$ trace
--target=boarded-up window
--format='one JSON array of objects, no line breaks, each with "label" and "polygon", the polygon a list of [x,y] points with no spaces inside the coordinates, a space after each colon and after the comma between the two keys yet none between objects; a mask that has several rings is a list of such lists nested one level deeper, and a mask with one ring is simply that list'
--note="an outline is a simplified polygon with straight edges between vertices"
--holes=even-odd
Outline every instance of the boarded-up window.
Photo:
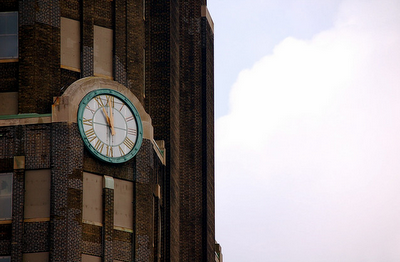
[{"label": "boarded-up window", "polygon": [[3,92],[5,93],[0,93],[0,115],[7,115],[18,114],[18,92]]},{"label": "boarded-up window", "polygon": [[82,262],[101,262],[101,257],[94,256],[83,254],[82,255]]},{"label": "boarded-up window", "polygon": [[50,218],[50,192],[51,176],[51,172],[48,168],[43,170],[30,170],[25,172],[25,196],[24,215],[25,219],[38,218]]},{"label": "boarded-up window", "polygon": [[1,209],[0,216],[0,220],[11,220],[12,216],[12,190],[13,174],[11,173],[3,173],[1,174],[0,175],[0,205]]},{"label": "boarded-up window", "polygon": [[103,177],[101,176],[85,172],[83,174],[83,218],[84,222],[89,222],[102,223],[103,203],[102,199]]},{"label": "boarded-up window", "polygon": [[133,229],[133,183],[131,182],[118,179],[114,179],[115,186],[114,193],[114,226],[121,227],[129,229]]},{"label": "boarded-up window", "polygon": [[49,260],[49,253],[47,252],[41,252],[37,253],[27,253],[23,254],[23,262],[48,262]]},{"label": "boarded-up window", "polygon": [[113,67],[113,58],[112,60],[113,54],[113,30],[106,28],[98,26],[94,26],[94,73],[95,75],[112,77]]},{"label": "boarded-up window", "polygon": [[80,22],[78,21],[62,17],[61,18],[61,60],[60,62],[62,67],[75,71],[80,71]]}]

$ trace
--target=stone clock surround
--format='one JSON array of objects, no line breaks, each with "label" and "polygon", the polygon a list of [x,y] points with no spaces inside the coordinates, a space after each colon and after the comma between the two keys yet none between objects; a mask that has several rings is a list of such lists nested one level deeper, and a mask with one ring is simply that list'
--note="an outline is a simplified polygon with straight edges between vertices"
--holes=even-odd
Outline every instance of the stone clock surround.
[{"label": "stone clock surround", "polygon": [[99,77],[87,77],[78,80],[69,86],[61,97],[55,97],[52,109],[52,122],[60,122],[77,123],[77,113],[79,105],[84,96],[90,92],[97,89],[111,89],[119,92],[126,96],[134,105],[140,114],[143,126],[143,139],[148,139],[153,142],[153,128],[149,114],[146,113],[143,106],[134,94],[124,86],[115,81]]}]

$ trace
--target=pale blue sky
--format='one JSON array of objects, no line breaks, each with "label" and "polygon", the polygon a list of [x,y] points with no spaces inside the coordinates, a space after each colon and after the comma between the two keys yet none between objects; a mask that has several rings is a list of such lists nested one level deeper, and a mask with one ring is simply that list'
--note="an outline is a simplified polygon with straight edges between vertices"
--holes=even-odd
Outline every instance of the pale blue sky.
[{"label": "pale blue sky", "polygon": [[216,191],[216,238],[221,244],[225,261],[280,262],[394,262],[400,261],[400,28],[400,2],[396,0],[361,0],[321,1],[314,0],[282,1],[274,0],[234,1],[208,0],[208,6],[215,24]]},{"label": "pale blue sky", "polygon": [[319,32],[332,26],[341,0],[284,0],[280,1],[274,0],[239,0],[235,1],[209,0],[208,6],[215,25],[215,98],[216,96],[215,110],[216,118],[228,113],[228,94],[240,71],[251,66],[261,58],[272,53],[273,48],[286,37],[290,36],[302,39],[307,39]]}]

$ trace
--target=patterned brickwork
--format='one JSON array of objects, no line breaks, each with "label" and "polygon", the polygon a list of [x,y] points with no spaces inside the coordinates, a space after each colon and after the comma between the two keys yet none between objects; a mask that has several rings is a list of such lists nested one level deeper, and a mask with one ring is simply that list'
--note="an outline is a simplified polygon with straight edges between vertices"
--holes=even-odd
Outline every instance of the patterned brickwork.
[{"label": "patterned brickwork", "polygon": [[60,2],[60,12],[62,17],[64,17],[80,21],[81,8],[80,1],[78,0],[63,0],[61,1]]},{"label": "patterned brickwork", "polygon": [[[84,170],[91,173],[100,174],[122,179],[130,181],[133,181],[134,177],[134,171],[135,159],[132,159],[126,163],[120,164],[117,166],[112,164],[97,160],[89,151],[85,149],[84,152]],[[80,141],[83,140],[79,137]]]},{"label": "patterned brickwork", "polygon": [[51,113],[52,97],[59,95],[60,83],[60,51],[59,47],[60,43],[60,11],[58,1],[42,0],[37,3],[34,1],[20,1],[19,24],[20,22],[19,35],[19,92],[18,96],[19,102],[19,113]]},{"label": "patterned brickwork", "polygon": [[114,58],[114,77],[116,81],[125,86],[127,85],[126,62],[127,58],[126,53],[127,30],[126,17],[127,8],[126,7],[126,0],[115,0],[115,14],[114,18],[115,20],[115,24],[114,31],[115,29],[114,40],[115,45]]},{"label": "patterned brickwork", "polygon": [[127,88],[131,90],[142,103],[144,103],[144,79],[143,72],[144,62],[143,51],[145,47],[145,32],[142,7],[143,0],[127,0],[126,3],[126,25],[128,29],[135,29],[133,30],[127,30],[126,40],[127,50],[126,56],[127,78]]},{"label": "patterned brickwork", "polygon": [[11,254],[13,258],[17,261],[22,261],[23,243],[23,233],[24,227],[23,227],[24,191],[24,170],[15,170],[13,178],[13,188],[12,211],[12,223]]},{"label": "patterned brickwork", "polygon": [[39,169],[50,168],[50,158],[51,130],[49,125],[28,125],[30,126],[25,126],[26,130],[26,136],[25,140],[26,146],[25,145],[26,151],[23,155],[27,156],[26,157],[26,169]]},{"label": "patterned brickwork", "polygon": [[135,181],[139,183],[144,183],[149,184],[147,183],[153,182],[152,172],[153,156],[153,147],[151,142],[147,139],[143,139],[143,141],[140,149],[136,157],[136,172]]},{"label": "patterned brickwork", "polygon": [[0,140],[0,159],[8,159],[12,158],[15,154],[16,133],[16,129],[13,127],[1,127],[0,130],[0,135],[1,133]]},{"label": "patterned brickwork", "polygon": [[83,246],[82,248],[82,252],[86,254],[88,254],[96,256],[101,256],[103,252],[102,243],[102,228],[103,227],[94,225],[86,224],[84,223],[82,227],[83,228],[82,241]]},{"label": "patterned brickwork", "polygon": [[105,27],[111,29],[113,29],[113,12],[114,6],[113,1],[105,0],[97,0],[94,9],[94,24],[100,26]]},{"label": "patterned brickwork", "polygon": [[60,71],[61,82],[60,87],[61,85],[60,92],[60,96],[69,86],[80,78],[80,73],[78,72],[73,71],[64,69],[61,68]]},{"label": "patterned brickwork", "polygon": [[18,90],[18,62],[14,62],[10,63],[0,63],[0,92],[17,92]]},{"label": "patterned brickwork", "polygon": [[133,261],[132,253],[133,235],[132,233],[122,231],[118,230],[114,230],[113,235],[113,255],[115,260],[124,261],[128,262],[129,261]]},{"label": "patterned brickwork", "polygon": [[12,225],[10,224],[1,224],[0,227],[0,255],[10,255],[11,253],[11,247],[12,229]]},{"label": "patterned brickwork", "polygon": [[80,261],[80,257],[82,246],[82,227],[81,223],[82,219],[81,213],[82,203],[82,176],[80,175],[82,172],[83,148],[78,129],[76,124],[56,123],[52,123],[52,178],[51,199],[53,200],[51,204],[51,229],[50,254],[51,260],[58,261],[62,261],[66,259],[69,261]]},{"label": "patterned brickwork", "polygon": [[202,63],[202,91],[203,115],[206,117],[202,127],[203,133],[203,150],[206,154],[203,163],[203,179],[202,183],[203,193],[203,208],[205,211],[203,222],[203,249],[205,253],[204,256],[208,261],[212,261],[214,259],[215,239],[215,211],[214,205],[215,201],[214,192],[214,63],[214,36],[213,31],[206,17],[202,17],[201,22]]},{"label": "patterned brickwork", "polygon": [[179,61],[179,4],[177,0],[165,1],[146,0],[146,6],[148,10],[146,14],[146,98],[145,102],[146,110],[151,116],[154,129],[154,135],[156,139],[160,139],[165,141],[167,154],[166,157],[167,164],[165,182],[164,181],[165,190],[164,199],[165,207],[163,210],[164,231],[163,255],[162,259],[166,261],[179,261],[179,152],[180,148],[179,143]]},{"label": "patterned brickwork", "polygon": [[49,251],[49,238],[50,222],[29,222],[24,224],[23,253],[27,253],[44,252]]},{"label": "patterned brickwork", "polygon": [[104,188],[103,191],[104,218],[103,227],[103,261],[106,262],[112,262],[113,260],[113,242],[114,210],[113,206],[114,200],[114,189]]},{"label": "patterned brickwork", "polygon": [[202,182],[203,168],[202,164],[204,156],[202,145],[202,123],[205,119],[202,113],[201,61],[201,46],[199,46],[201,38],[200,32],[201,2],[193,0],[191,1],[180,1],[180,35],[181,39],[180,48],[180,141],[181,148],[180,155],[180,199],[181,203],[180,208],[180,260],[185,261],[189,260],[196,261],[207,261],[203,256],[202,240],[203,242],[202,225],[202,220],[204,216],[204,210],[202,204]]},{"label": "patterned brickwork", "polygon": [[94,13],[94,7],[95,3],[94,0],[88,0],[86,1],[82,1],[82,14],[83,14],[81,22],[82,45],[81,66],[81,77],[85,77],[92,76],[94,72],[93,43],[94,45],[94,23],[93,19]]}]

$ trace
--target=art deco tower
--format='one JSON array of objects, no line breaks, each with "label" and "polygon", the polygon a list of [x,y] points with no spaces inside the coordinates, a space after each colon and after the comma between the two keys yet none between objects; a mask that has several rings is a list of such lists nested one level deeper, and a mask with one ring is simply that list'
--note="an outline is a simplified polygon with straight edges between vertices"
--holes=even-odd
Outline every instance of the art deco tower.
[{"label": "art deco tower", "polygon": [[214,213],[213,23],[205,1],[105,0],[5,0],[0,2],[0,261],[215,261]]}]

